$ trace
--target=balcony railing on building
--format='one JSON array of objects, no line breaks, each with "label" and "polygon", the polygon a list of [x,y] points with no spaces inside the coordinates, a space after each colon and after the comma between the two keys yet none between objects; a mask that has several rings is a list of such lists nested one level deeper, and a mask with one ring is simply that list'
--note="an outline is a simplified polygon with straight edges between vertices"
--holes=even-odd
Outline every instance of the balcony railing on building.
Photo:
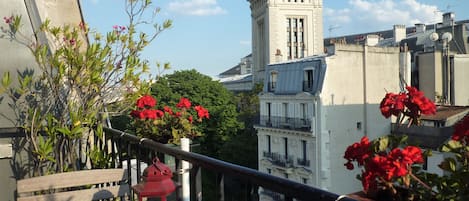
[{"label": "balcony railing on building", "polygon": [[298,158],[297,160],[297,164],[300,166],[304,166],[309,167],[310,165],[310,160],[309,160],[302,158]]},{"label": "balcony railing on building", "polygon": [[[295,157],[291,156],[287,156],[274,152],[264,151],[263,153],[263,157],[269,159],[272,163],[274,165],[286,168],[294,167],[295,166],[293,158]],[[309,167],[310,165],[310,160],[305,159],[301,158],[297,158],[296,165],[297,166],[302,166]]]},{"label": "balcony railing on building", "polygon": [[261,115],[260,118],[260,126],[262,126],[276,128],[288,129],[302,131],[308,131],[306,132],[312,131],[311,126],[311,120],[306,118],[297,118],[285,117],[273,116]]}]

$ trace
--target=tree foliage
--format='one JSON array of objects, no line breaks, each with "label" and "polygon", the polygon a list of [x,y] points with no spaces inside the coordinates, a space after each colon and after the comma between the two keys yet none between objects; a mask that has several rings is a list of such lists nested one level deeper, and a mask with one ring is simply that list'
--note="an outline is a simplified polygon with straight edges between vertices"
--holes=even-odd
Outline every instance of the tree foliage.
[{"label": "tree foliage", "polygon": [[[26,133],[26,139],[30,147],[26,148],[33,158],[32,164],[36,175],[42,175],[44,169],[51,172],[59,172],[76,169],[81,143],[88,142],[93,136],[91,131],[97,127],[94,133],[101,139],[102,132],[101,123],[107,105],[111,102],[115,102],[118,97],[123,97],[122,105],[114,107],[122,110],[130,105],[128,101],[134,102],[139,92],[144,93],[149,90],[149,86],[139,79],[149,71],[149,62],[140,57],[141,51],[162,31],[171,26],[171,21],[167,20],[160,24],[154,24],[154,32],[148,34],[138,30],[139,25],[144,25],[150,21],[145,21],[147,10],[152,8],[151,0],[127,0],[126,5],[126,12],[129,18],[128,25],[115,25],[112,31],[104,35],[96,32],[90,32],[86,24],[82,23],[73,25],[54,26],[47,19],[35,33],[38,40],[29,40],[36,37],[22,35],[22,25],[21,16],[4,17],[6,26],[2,26],[3,38],[22,44],[29,48],[37,63],[38,69],[28,70],[17,77],[18,85],[13,85],[9,72],[4,73],[0,90],[8,98],[16,116],[11,119],[15,124],[25,129]],[[91,148],[84,154],[96,159],[97,152],[92,150],[101,148],[88,144]]]},{"label": "tree foliage", "polygon": [[221,148],[224,143],[237,134],[238,131],[243,128],[243,124],[239,121],[233,94],[223,87],[223,85],[200,73],[195,70],[182,70],[160,77],[152,87],[152,93],[163,105],[173,105],[177,103],[182,96],[190,99],[194,105],[204,105],[210,113],[210,118],[197,126],[202,131],[203,136],[194,140],[201,145],[201,151],[205,154],[217,157]]}]

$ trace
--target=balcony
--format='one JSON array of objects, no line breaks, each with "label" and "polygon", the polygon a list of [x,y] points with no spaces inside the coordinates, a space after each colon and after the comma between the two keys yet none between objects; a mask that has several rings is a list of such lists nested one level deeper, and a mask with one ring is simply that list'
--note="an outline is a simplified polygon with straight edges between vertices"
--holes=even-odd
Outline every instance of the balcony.
[{"label": "balcony", "polygon": [[[110,151],[107,154],[112,160],[108,168],[122,168],[124,163],[130,164],[131,160],[136,160],[137,172],[142,172],[141,162],[149,162],[156,156],[165,159],[167,165],[170,166],[175,174],[173,178],[175,182],[181,183],[182,172],[188,172],[190,176],[190,187],[191,191],[190,196],[190,201],[207,200],[233,200],[233,198],[226,197],[230,191],[237,188],[235,200],[258,201],[260,196],[271,195],[278,200],[292,201],[293,200],[303,200],[334,201],[339,197],[336,194],[283,178],[277,177],[252,169],[240,166],[195,153],[183,151],[174,146],[170,146],[158,143],[148,139],[142,138],[114,129],[108,128],[104,128],[106,138],[105,149]],[[9,138],[14,137],[18,138],[25,137],[19,129],[0,129],[0,138]],[[215,186],[205,187],[202,181],[202,173],[214,175]],[[273,160],[280,164],[292,164],[291,157],[287,158],[278,154],[271,154]],[[141,176],[128,168],[127,171],[129,178],[127,182],[130,184],[140,180]],[[179,192],[168,197],[168,201],[177,201],[182,200]],[[192,166],[186,170],[181,170],[180,162],[183,160],[189,162]],[[238,186],[234,186],[232,180],[227,186],[226,182],[231,178],[236,178]],[[216,195],[206,195],[201,192],[215,191]],[[344,198],[340,201],[353,201],[353,199],[348,198]],[[0,159],[0,162],[8,162],[12,159]],[[10,191],[14,194],[14,188]],[[130,200],[136,199],[131,196]],[[202,195],[207,197],[202,198]]]},{"label": "balcony", "polygon": [[310,165],[310,161],[306,159],[300,158],[297,159],[297,163],[300,167],[301,166],[309,167]]},{"label": "balcony", "polygon": [[260,118],[260,126],[275,128],[287,129],[294,130],[309,132],[311,131],[311,121],[310,119],[302,118],[293,118],[285,117],[273,116],[261,115]]}]

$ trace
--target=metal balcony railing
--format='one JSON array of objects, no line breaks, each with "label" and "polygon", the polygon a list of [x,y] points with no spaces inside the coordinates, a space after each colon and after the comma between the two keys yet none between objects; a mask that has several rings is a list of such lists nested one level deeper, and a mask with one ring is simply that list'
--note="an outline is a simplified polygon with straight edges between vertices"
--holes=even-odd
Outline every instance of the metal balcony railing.
[{"label": "metal balcony railing", "polygon": [[285,117],[273,116],[261,115],[259,125],[262,126],[275,128],[279,128],[295,130],[302,131],[311,131],[311,125],[312,123],[310,119],[302,118],[295,118]]},{"label": "metal balcony railing", "polygon": [[[278,193],[285,201],[300,200],[325,201],[334,201],[339,197],[336,194],[283,178],[278,177],[249,168],[240,166],[195,153],[183,151],[177,148],[158,143],[146,138],[141,138],[115,129],[105,128],[106,137],[110,139],[110,143],[118,149],[112,149],[111,158],[116,162],[112,164],[121,164],[122,160],[126,160],[130,165],[130,156],[135,156],[137,160],[137,172],[140,172],[140,161],[151,160],[152,157],[163,154],[166,156],[174,157],[175,161],[176,169],[180,168],[178,165],[180,160],[188,161],[191,165],[190,173],[191,189],[191,201],[202,200],[201,193],[203,189],[201,185],[200,177],[201,171],[207,171],[217,175],[218,199],[214,200],[224,200],[225,190],[224,185],[225,177],[232,177],[236,178],[244,183],[246,187],[244,195],[246,195],[245,201],[258,200],[258,188],[268,189],[273,192]],[[286,164],[293,164],[292,157],[288,157],[278,154],[271,154],[274,161],[282,161]],[[353,199],[345,198],[340,201],[353,201]],[[130,168],[127,174],[131,175]],[[137,175],[137,181],[141,178]]]},{"label": "metal balcony railing", "polygon": [[298,158],[297,160],[297,164],[300,166],[304,166],[309,167],[310,165],[310,160],[304,159],[302,158]]},{"label": "metal balcony railing", "polygon": [[283,155],[276,153],[272,153],[272,164],[274,164],[274,165],[286,168],[289,168],[294,166],[293,160],[293,156],[289,156]]}]

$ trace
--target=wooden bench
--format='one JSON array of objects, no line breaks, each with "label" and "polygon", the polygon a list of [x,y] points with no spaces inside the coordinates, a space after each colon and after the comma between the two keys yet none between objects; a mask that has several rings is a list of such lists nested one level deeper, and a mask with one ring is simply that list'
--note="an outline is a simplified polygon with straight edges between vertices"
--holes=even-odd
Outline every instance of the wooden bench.
[{"label": "wooden bench", "polygon": [[[18,201],[80,201],[97,200],[121,197],[125,197],[129,198],[129,185],[127,182],[127,175],[125,169],[95,169],[93,170],[86,170],[62,173],[19,180],[17,184]],[[95,185],[97,184],[104,184],[102,185]]]}]

